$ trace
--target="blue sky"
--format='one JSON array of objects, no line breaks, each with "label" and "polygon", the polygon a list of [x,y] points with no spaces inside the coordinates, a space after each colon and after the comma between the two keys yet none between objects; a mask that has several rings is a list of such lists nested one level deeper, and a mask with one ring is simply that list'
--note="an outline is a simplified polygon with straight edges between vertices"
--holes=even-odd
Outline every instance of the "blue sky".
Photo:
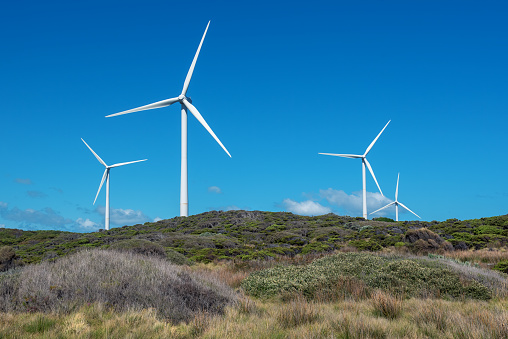
[{"label": "blue sky", "polygon": [[[399,200],[426,220],[467,219],[507,214],[508,200],[506,133],[508,106],[508,6],[505,1],[319,1],[307,2],[281,1],[88,1],[30,1],[2,3],[0,14],[1,154],[0,179],[0,227],[28,229],[54,229],[89,232],[104,227],[105,192],[92,204],[104,169],[79,139],[83,138],[109,164],[148,158],[148,161],[111,170],[112,228],[179,215],[180,165],[180,114],[178,105],[106,119],[107,115],[178,95],[207,22],[212,20],[187,94],[232,155],[230,159],[194,117],[189,116],[189,191],[190,215],[212,210],[242,209],[293,212],[306,215],[332,213],[361,216],[361,160],[317,155],[321,152],[361,154],[388,121],[392,120],[368,156],[385,197],[381,197],[370,175],[366,178],[370,212],[394,198],[397,175],[400,171]],[[400,213],[400,220],[414,220],[413,214]],[[394,209],[379,215],[394,217]]]}]

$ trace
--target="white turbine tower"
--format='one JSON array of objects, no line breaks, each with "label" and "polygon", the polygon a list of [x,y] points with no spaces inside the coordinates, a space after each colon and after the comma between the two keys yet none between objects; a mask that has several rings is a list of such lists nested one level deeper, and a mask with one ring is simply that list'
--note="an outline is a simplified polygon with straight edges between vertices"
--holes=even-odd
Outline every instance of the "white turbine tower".
[{"label": "white turbine tower", "polygon": [[378,183],[371,166],[366,157],[378,139],[390,122],[390,120],[384,127],[381,131],[368,147],[363,155],[343,154],[320,153],[318,154],[326,155],[342,157],[355,159],[358,158],[362,159],[362,170],[363,192],[363,219],[367,219],[367,211],[366,188],[366,171],[365,167],[367,167],[369,170],[381,194],[383,195],[382,191]]},{"label": "white turbine tower", "polygon": [[181,181],[180,204],[180,216],[188,216],[188,181],[187,158],[187,110],[189,110],[231,158],[231,155],[212,130],[196,108],[191,104],[191,100],[186,95],[193,72],[204,40],[210,23],[209,21],[188,72],[185,80],[181,94],[177,97],[164,100],[136,108],[109,115],[105,117],[111,117],[151,109],[166,107],[178,102],[181,104]]},{"label": "white turbine tower", "polygon": [[398,175],[396,188],[395,197],[395,201],[394,201],[379,209],[369,214],[372,214],[382,210],[390,206],[395,205],[396,211],[396,221],[398,221],[398,207],[399,205],[415,215],[416,216],[421,219],[417,214],[412,211],[407,207],[405,205],[398,201],[398,191],[400,172]]},{"label": "white turbine tower", "polygon": [[105,170],[98,190],[93,204],[95,204],[96,200],[104,182],[106,179],[106,195],[105,218],[105,230],[109,230],[110,213],[109,204],[109,173],[111,168],[117,167],[125,165],[140,162],[148,160],[146,159],[116,164],[108,166],[92,149],[81,137],[81,139],[94,155],[101,164],[105,166]]}]

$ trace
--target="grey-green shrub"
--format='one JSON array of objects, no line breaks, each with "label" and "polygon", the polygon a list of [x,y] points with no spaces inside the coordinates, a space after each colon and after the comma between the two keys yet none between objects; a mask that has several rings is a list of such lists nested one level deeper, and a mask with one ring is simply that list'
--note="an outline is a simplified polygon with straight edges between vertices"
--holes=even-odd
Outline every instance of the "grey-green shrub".
[{"label": "grey-green shrub", "polygon": [[115,250],[125,252],[130,252],[150,256],[160,257],[162,258],[166,257],[166,253],[163,247],[156,243],[143,239],[125,239],[112,244],[108,249]]},{"label": "grey-green shrub", "polygon": [[407,297],[430,297],[469,298],[487,300],[493,296],[491,290],[476,280],[466,279],[454,271],[441,264],[414,260],[404,260],[397,258],[390,258],[364,253],[342,253],[315,260],[310,265],[300,266],[280,266],[252,273],[241,284],[242,288],[249,294],[256,297],[268,298],[289,293],[301,293],[309,298],[313,298],[324,290],[334,288],[336,281],[348,277],[362,281],[370,290],[379,289]]},{"label": "grey-green shrub", "polygon": [[67,257],[60,258],[53,263],[45,262],[5,273],[0,275],[0,311],[61,312],[70,312],[87,303],[100,303],[119,311],[152,308],[157,311],[158,315],[174,322],[187,321],[199,312],[222,313],[225,306],[236,301],[236,293],[226,285],[212,278],[199,276],[181,266],[173,265],[162,259],[125,252],[99,250],[95,249],[82,251]]}]

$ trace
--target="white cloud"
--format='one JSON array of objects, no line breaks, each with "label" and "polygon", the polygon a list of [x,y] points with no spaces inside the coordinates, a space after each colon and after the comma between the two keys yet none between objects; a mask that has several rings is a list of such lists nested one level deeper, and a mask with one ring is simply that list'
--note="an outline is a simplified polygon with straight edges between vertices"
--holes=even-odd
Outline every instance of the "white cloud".
[{"label": "white cloud", "polygon": [[[320,190],[320,196],[328,201],[329,205],[334,205],[344,210],[345,213],[351,216],[361,216],[363,212],[363,204],[362,191],[358,191],[354,192],[350,195],[341,190],[335,190],[330,188],[326,190]],[[369,213],[382,207],[391,202],[391,200],[378,193],[367,192],[367,209]],[[375,213],[379,216],[387,215],[385,214],[391,211],[388,209]]]},{"label": "white cloud", "polygon": [[217,186],[211,186],[209,187],[208,188],[208,192],[220,194],[222,193],[221,189]]},{"label": "white cloud", "polygon": [[163,219],[159,217],[155,217],[153,221],[155,222],[159,222],[157,221],[163,220]]},{"label": "white cloud", "polygon": [[78,218],[76,221],[76,224],[85,229],[97,229],[101,228],[101,225],[98,224],[91,220],[87,218],[87,219]]},{"label": "white cloud", "polygon": [[57,228],[66,226],[73,223],[72,219],[65,218],[49,207],[44,208],[38,211],[30,208],[23,210],[16,207],[9,209],[7,203],[0,202],[0,216],[7,220],[19,222],[26,225],[35,224]]},{"label": "white cloud", "polygon": [[0,224],[0,228],[5,228],[5,224]]},{"label": "white cloud", "polygon": [[[137,211],[130,209],[110,209],[110,222],[117,225],[130,225],[142,223],[146,222],[152,220],[141,211]],[[101,206],[96,209],[101,215],[105,215],[105,207]]]},{"label": "white cloud", "polygon": [[317,202],[310,200],[299,202],[294,201],[288,198],[283,201],[286,210],[293,213],[301,215],[321,215],[331,213],[331,208],[323,206]]}]

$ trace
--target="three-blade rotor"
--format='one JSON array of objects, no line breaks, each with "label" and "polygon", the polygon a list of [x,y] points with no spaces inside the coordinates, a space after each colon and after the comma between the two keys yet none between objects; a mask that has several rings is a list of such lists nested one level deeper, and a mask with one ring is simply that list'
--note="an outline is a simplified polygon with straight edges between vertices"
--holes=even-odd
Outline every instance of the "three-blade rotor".
[{"label": "three-blade rotor", "polygon": [[402,207],[416,216],[421,219],[421,217],[419,216],[402,203],[398,201],[398,191],[400,174],[399,172],[398,175],[396,188],[395,197],[395,201],[392,202],[382,207],[377,210],[370,213],[371,214],[378,212],[389,207],[393,205]]},{"label": "three-blade rotor", "polygon": [[84,142],[84,143],[94,155],[101,164],[105,166],[105,170],[103,175],[93,204],[95,204],[95,203],[103,185],[109,174],[110,169],[113,168],[139,162],[146,161],[147,159],[133,161],[120,163],[108,166],[90,146],[85,142],[83,138],[80,139]]},{"label": "three-blade rotor", "polygon": [[231,155],[209,126],[197,109],[191,104],[186,95],[196,64],[203,43],[210,23],[209,21],[192,62],[184,82],[181,94],[177,97],[172,98],[160,101],[132,109],[109,115],[105,117],[112,117],[131,113],[141,111],[165,107],[169,106],[177,102],[181,104],[182,108],[189,110],[192,114],[203,126],[230,157]]},{"label": "three-blade rotor", "polygon": [[354,159],[358,158],[362,159],[362,161],[368,169],[374,180],[382,196],[384,194],[383,193],[373,171],[372,167],[368,161],[366,157],[383,132],[391,121],[390,119],[388,122],[381,131],[371,143],[368,147],[363,155],[347,154],[340,154],[324,153],[320,153],[318,154],[325,155],[335,156]]}]

